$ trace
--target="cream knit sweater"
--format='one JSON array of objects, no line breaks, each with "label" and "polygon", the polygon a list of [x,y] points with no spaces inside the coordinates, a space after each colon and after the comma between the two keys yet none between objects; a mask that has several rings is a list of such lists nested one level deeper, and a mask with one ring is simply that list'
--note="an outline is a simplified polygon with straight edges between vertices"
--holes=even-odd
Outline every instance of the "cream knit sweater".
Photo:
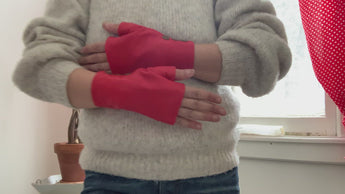
[{"label": "cream knit sweater", "polygon": [[25,51],[13,75],[13,80],[22,91],[38,99],[71,107],[67,97],[66,84],[69,74],[75,69],[81,67],[76,63],[80,48],[87,44],[103,41],[110,35],[101,26],[103,21],[118,23],[122,21],[131,22],[153,28],[175,39],[182,40],[190,40],[196,43],[217,43],[222,54],[223,66],[221,78],[217,84],[210,84],[193,78],[183,82],[187,85],[205,89],[220,94],[228,114],[219,123],[204,122],[202,131],[167,125],[133,112],[101,108],[82,110],[80,121],[80,135],[85,145],[80,161],[84,169],[125,177],[152,180],[173,180],[211,175],[221,173],[231,169],[239,164],[239,158],[236,152],[236,146],[240,136],[235,128],[239,118],[239,105],[228,86],[240,86],[246,95],[255,97],[265,95],[273,89],[277,81],[286,75],[291,63],[291,57],[282,23],[276,18],[274,9],[269,2],[257,0],[66,0],[49,0],[45,16],[31,21],[24,34]]}]

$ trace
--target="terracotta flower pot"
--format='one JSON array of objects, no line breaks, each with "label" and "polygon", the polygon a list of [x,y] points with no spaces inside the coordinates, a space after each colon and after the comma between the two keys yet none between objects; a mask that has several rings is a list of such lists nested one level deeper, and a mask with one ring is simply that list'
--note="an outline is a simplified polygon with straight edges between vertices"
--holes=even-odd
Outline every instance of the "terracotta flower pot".
[{"label": "terracotta flower pot", "polygon": [[73,144],[61,143],[57,143],[55,144],[54,145],[54,151],[57,155],[59,163],[62,179],[60,182],[83,182],[85,178],[85,173],[83,169],[81,167],[79,163],[79,157],[81,152],[85,145],[81,144]]}]

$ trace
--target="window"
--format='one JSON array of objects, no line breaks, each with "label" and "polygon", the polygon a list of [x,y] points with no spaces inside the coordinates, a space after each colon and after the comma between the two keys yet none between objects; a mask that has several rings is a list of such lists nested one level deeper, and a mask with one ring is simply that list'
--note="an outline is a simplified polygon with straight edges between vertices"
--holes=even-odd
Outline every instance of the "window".
[{"label": "window", "polygon": [[283,127],[286,134],[290,135],[313,136],[336,136],[340,121],[337,117],[337,111],[336,107],[330,98],[325,93],[322,87],[316,79],[312,67],[312,65],[308,50],[300,14],[298,0],[287,1],[279,0],[270,0],[274,5],[276,9],[278,18],[282,20],[285,26],[288,37],[289,44],[292,52],[293,58],[292,66],[287,76],[278,82],[273,92],[263,97],[257,98],[251,98],[244,95],[239,88],[234,88],[235,94],[238,96],[241,103],[241,117],[240,124],[278,125]]}]

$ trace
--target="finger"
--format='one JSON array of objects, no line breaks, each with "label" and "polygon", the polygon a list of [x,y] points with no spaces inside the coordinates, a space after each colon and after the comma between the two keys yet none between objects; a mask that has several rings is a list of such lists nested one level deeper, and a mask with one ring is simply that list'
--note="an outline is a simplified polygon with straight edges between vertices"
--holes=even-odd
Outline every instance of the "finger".
[{"label": "finger", "polygon": [[136,31],[148,29],[146,27],[132,23],[125,22],[121,22],[118,26],[117,30],[117,34],[120,36],[125,35],[129,33],[135,32]]},{"label": "finger", "polygon": [[202,112],[191,109],[184,108],[180,108],[178,114],[178,116],[191,120],[208,121],[216,122],[220,121],[221,118],[220,117],[218,114],[207,112]]},{"label": "finger", "polygon": [[211,92],[206,91],[206,90],[190,87],[186,86],[185,97],[190,98],[203,100],[207,100],[214,103],[220,104],[222,100],[220,96]]},{"label": "finger", "polygon": [[164,77],[172,81],[178,80],[182,80],[191,78],[194,74],[196,72],[192,69],[184,69],[186,70],[177,69],[173,66],[158,66],[156,67],[150,67],[146,69],[149,71],[151,71]]},{"label": "finger", "polygon": [[100,53],[105,52],[105,42],[97,42],[99,43],[89,44],[91,45],[86,45],[86,46],[82,48],[81,53],[85,55],[95,53]]},{"label": "finger", "polygon": [[110,70],[109,64],[107,63],[99,63],[101,64],[86,65],[82,66],[85,68],[91,71],[95,72],[102,71],[106,71]]},{"label": "finger", "polygon": [[116,34],[118,34],[119,24],[115,24],[110,22],[103,22],[103,23],[102,25],[105,30],[112,34],[118,35]]},{"label": "finger", "polygon": [[162,76],[169,80],[174,81],[176,77],[176,67],[172,66],[158,66],[156,67],[150,67],[145,69],[148,71],[150,71]]},{"label": "finger", "polygon": [[95,53],[97,54],[93,54],[85,56],[79,58],[78,63],[81,65],[92,64],[101,63],[105,63],[107,62],[107,58],[106,53]]},{"label": "finger", "polygon": [[176,120],[175,124],[176,124],[183,127],[195,129],[200,130],[202,129],[202,127],[201,123],[194,121],[186,119],[181,117],[177,117]]},{"label": "finger", "polygon": [[226,115],[226,110],[222,107],[213,103],[209,103],[209,102],[197,99],[193,99],[185,98],[182,101],[181,107],[182,107],[186,108],[203,112],[211,112],[216,113],[222,115]]},{"label": "finger", "polygon": [[194,75],[195,71],[194,69],[176,69],[176,73],[175,80],[185,80],[190,78]]}]

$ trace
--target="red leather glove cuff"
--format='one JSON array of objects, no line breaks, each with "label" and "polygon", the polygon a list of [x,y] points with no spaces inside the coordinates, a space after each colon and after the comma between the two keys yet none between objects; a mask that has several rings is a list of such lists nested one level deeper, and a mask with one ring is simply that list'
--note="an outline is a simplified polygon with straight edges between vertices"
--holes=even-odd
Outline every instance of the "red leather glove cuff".
[{"label": "red leather glove cuff", "polygon": [[175,78],[175,67],[155,67],[157,68],[140,69],[129,75],[110,75],[104,72],[98,72],[93,79],[91,92],[95,106],[118,109],[122,109],[139,113],[159,121],[170,124],[174,124],[185,92],[185,86],[186,85],[169,80]]},{"label": "red leather glove cuff", "polygon": [[106,42],[105,49],[111,70],[115,74],[124,74],[132,72],[139,68],[143,68],[159,66],[174,66],[179,69],[193,69],[194,65],[194,58],[195,52],[194,43],[191,41],[178,41],[170,38],[155,30],[134,24],[124,22],[120,24],[118,31],[120,37],[109,37]]}]

